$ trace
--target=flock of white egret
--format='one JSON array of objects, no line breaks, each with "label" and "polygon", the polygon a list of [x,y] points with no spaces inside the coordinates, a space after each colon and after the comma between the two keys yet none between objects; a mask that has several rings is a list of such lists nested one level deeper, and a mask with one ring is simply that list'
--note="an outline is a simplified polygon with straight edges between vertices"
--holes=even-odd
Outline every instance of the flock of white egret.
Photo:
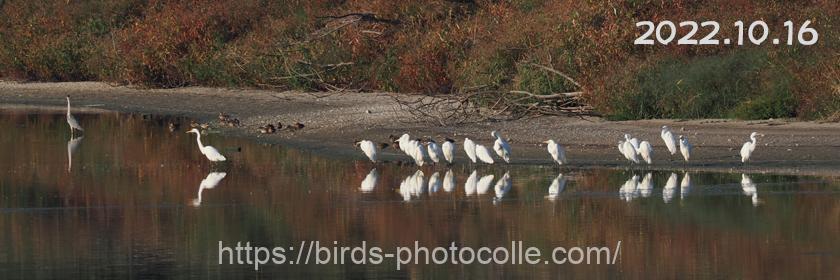
[{"label": "flock of white egret", "polygon": [[[446,138],[444,144],[440,147],[432,138],[424,142],[420,139],[412,139],[407,133],[391,141],[401,151],[412,159],[417,166],[423,166],[429,163],[436,164],[445,161],[449,164],[453,164],[456,145],[454,140]],[[647,164],[653,164],[653,145],[648,141],[635,138],[628,134],[624,134],[624,140],[618,142],[618,149],[621,155],[632,163],[638,164],[643,161]],[[662,126],[661,137],[670,155],[676,155],[678,148],[686,163],[690,160],[693,147],[682,134],[677,138],[668,126]],[[486,146],[477,143],[469,138],[464,138],[463,143],[464,151],[471,163],[495,164],[494,154]],[[492,131],[490,135],[494,138],[493,150],[498,158],[510,164],[511,154],[511,147],[507,140],[497,131]],[[390,144],[383,144],[378,145],[368,139],[354,142],[372,163],[378,163],[380,151]],[[559,165],[567,164],[566,149],[554,140],[550,139],[543,142],[552,160]],[[754,132],[750,136],[750,141],[743,144],[740,153],[742,163],[746,163],[749,159],[756,146],[758,133]]]}]

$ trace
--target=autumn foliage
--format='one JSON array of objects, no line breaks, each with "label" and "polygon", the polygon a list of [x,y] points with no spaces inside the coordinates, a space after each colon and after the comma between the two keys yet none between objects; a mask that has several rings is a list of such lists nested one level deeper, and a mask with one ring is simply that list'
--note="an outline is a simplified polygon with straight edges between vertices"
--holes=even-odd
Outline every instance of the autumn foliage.
[{"label": "autumn foliage", "polygon": [[[475,0],[417,1],[362,0],[354,1],[291,1],[233,0],[211,1],[187,0],[38,1],[0,0],[0,76],[26,80],[60,81],[93,80],[152,87],[209,86],[312,90],[352,90],[442,94],[455,94],[473,89],[520,90],[541,94],[581,90],[562,78],[523,64],[532,63],[551,67],[572,76],[582,85],[588,102],[599,112],[616,119],[729,117],[750,118],[787,117],[824,118],[836,115],[840,107],[840,61],[837,29],[840,7],[837,1],[664,1],[642,0],[608,1],[534,0],[487,1]],[[634,22],[643,21],[717,20],[722,26],[717,38],[735,38],[734,21],[766,21],[773,37],[782,37],[783,21],[791,20],[798,25],[809,19],[821,35],[819,43],[813,46],[656,46],[637,46],[632,43],[641,31]]]}]

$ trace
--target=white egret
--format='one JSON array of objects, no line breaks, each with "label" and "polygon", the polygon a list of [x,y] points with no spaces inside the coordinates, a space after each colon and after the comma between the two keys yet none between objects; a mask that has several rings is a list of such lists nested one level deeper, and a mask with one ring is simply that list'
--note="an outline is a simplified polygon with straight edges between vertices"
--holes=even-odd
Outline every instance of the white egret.
[{"label": "white egret", "polygon": [[494,187],[496,198],[498,200],[502,199],[510,190],[512,186],[512,182],[511,179],[509,172],[506,172],[497,182]]},{"label": "white egret", "polygon": [[476,189],[476,193],[479,194],[486,194],[489,190],[495,176],[491,174],[492,175],[487,175],[483,177],[478,181]]},{"label": "white egret", "polygon": [[454,161],[455,152],[456,148],[455,140],[448,138],[447,137],[442,145],[442,149],[445,160],[451,165]]},{"label": "white egret", "polygon": [[434,163],[438,163],[442,160],[446,160],[444,158],[444,153],[442,149],[433,139],[429,139],[428,143],[427,144],[427,152],[430,158]]},{"label": "white egret", "polygon": [[621,187],[619,191],[619,197],[628,202],[632,200],[637,196],[636,192],[639,181],[639,175],[634,175],[624,183]]},{"label": "white egret", "polygon": [[511,150],[510,146],[506,140],[502,138],[501,134],[496,131],[492,131],[490,135],[496,138],[493,148],[497,155],[501,158],[507,163],[511,162],[510,161]]},{"label": "white egret", "polygon": [[406,151],[413,159],[416,165],[421,166],[425,165],[425,160],[428,156],[427,149],[425,149],[419,140],[410,140],[407,145]]},{"label": "white egret", "polygon": [[756,136],[757,134],[756,132],[752,132],[750,135],[750,141],[744,143],[740,151],[741,159],[742,163],[746,163],[750,158],[752,153],[755,149],[757,142]]},{"label": "white egret", "polygon": [[671,129],[667,126],[662,126],[661,134],[661,138],[662,138],[668,150],[672,155],[676,154],[677,150],[677,140],[675,136],[670,130]]},{"label": "white egret", "polygon": [[378,181],[379,175],[376,169],[377,168],[373,168],[366,176],[361,183],[360,191],[363,192],[372,192],[375,188]]},{"label": "white egret", "polygon": [[495,162],[489,150],[484,146],[480,144],[476,144],[475,149],[476,156],[483,162],[488,164],[492,164]]},{"label": "white egret", "polygon": [[446,172],[446,173],[443,180],[443,190],[446,192],[450,192],[454,191],[456,184],[454,175],[451,169]]},{"label": "white egret", "polygon": [[72,168],[72,155],[78,147],[80,145],[81,141],[84,137],[83,136],[77,137],[72,137],[72,135],[71,134],[71,138],[67,143],[68,165],[68,172],[70,172]]},{"label": "white egret", "polygon": [[681,153],[686,162],[689,161],[692,149],[692,145],[689,143],[687,138],[681,135],[679,137],[680,143],[679,141],[680,151]]},{"label": "white egret", "polygon": [[624,134],[625,140],[631,144],[633,148],[633,151],[637,153],[639,152],[639,147],[640,143],[638,139],[637,138],[633,138],[628,134]]},{"label": "white egret", "polygon": [[689,193],[692,187],[690,175],[689,173],[685,173],[684,177],[683,178],[680,183],[681,193],[680,199],[685,199],[685,198]]},{"label": "white egret", "polygon": [[201,134],[199,130],[194,128],[186,133],[195,133],[197,142],[200,152],[206,156],[209,161],[214,162],[219,162],[226,161],[226,159],[218,150],[211,146],[204,146],[200,140]]},{"label": "white egret", "polygon": [[475,142],[468,138],[464,138],[464,150],[468,157],[472,162],[472,163],[476,163],[477,162],[476,155],[476,146]]},{"label": "white egret", "polygon": [[622,141],[620,144],[619,149],[622,154],[623,154],[625,158],[634,163],[639,163],[639,162],[636,151],[633,145],[628,141]]},{"label": "white egret", "polygon": [[647,164],[649,165],[652,163],[653,149],[652,145],[647,141],[642,141],[639,146],[638,153]]},{"label": "white egret", "polygon": [[372,141],[366,140],[362,140],[360,141],[356,141],[354,145],[358,146],[369,159],[371,162],[376,163],[377,161],[378,153],[378,149],[376,145]]},{"label": "white egret", "polygon": [[567,163],[565,152],[565,150],[562,146],[551,139],[543,142],[547,145],[547,150],[550,155],[554,161],[560,165]]},{"label": "white egret", "polygon": [[550,200],[554,200],[558,198],[560,194],[564,191],[566,184],[567,179],[566,179],[562,173],[560,173],[557,177],[553,179],[548,189],[548,195],[545,197]]},{"label": "white egret", "polygon": [[66,120],[71,130],[71,135],[75,135],[74,134],[75,131],[84,132],[84,130],[80,125],[78,121],[72,116],[71,111],[70,100],[69,96],[70,95],[66,96],[67,106]]},{"label": "white egret", "polygon": [[677,174],[673,173],[671,173],[671,174],[665,185],[663,189],[663,200],[665,203],[669,203],[672,199],[674,194],[674,192],[677,186],[677,178],[678,178]]},{"label": "white egret", "polygon": [[434,172],[436,173],[433,173],[429,180],[428,187],[430,193],[434,193],[440,190],[441,187],[443,182],[441,181],[440,174],[439,172]]},{"label": "white egret", "polygon": [[397,142],[399,146],[400,150],[409,155],[411,154],[407,151],[409,140],[410,142],[410,138],[409,134],[405,133],[399,138],[398,138]]},{"label": "white egret", "polygon": [[751,197],[752,202],[754,206],[758,206],[761,202],[758,197],[757,188],[756,184],[746,174],[742,174],[741,186],[744,194]]},{"label": "white egret", "polygon": [[476,170],[474,170],[468,178],[465,183],[465,194],[468,195],[472,195],[476,193],[478,177],[477,178],[478,175]]},{"label": "white egret", "polygon": [[210,172],[206,177],[206,178],[201,181],[198,192],[197,198],[192,201],[192,205],[196,207],[201,205],[202,201],[202,194],[203,190],[208,189],[212,189],[216,187],[219,183],[227,174],[224,172]]},{"label": "white egret", "polygon": [[638,185],[637,188],[641,196],[646,198],[650,196],[652,192],[653,188],[652,177],[652,173],[647,173]]}]

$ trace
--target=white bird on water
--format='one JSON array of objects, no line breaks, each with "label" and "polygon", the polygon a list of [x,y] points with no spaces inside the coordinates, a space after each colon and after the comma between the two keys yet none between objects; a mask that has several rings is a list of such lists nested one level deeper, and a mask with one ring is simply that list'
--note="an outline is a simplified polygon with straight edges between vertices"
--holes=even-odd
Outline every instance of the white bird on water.
[{"label": "white bird on water", "polygon": [[567,163],[565,152],[565,150],[560,144],[556,143],[552,138],[548,140],[543,142],[547,145],[547,150],[550,155],[554,161],[560,165]]},{"label": "white bird on water", "polygon": [[454,163],[454,158],[456,147],[455,141],[453,139],[447,138],[446,138],[444,142],[441,147],[442,147],[443,154],[446,161],[450,164]]},{"label": "white bird on water", "polygon": [[680,151],[681,153],[686,162],[689,161],[692,149],[692,145],[689,143],[687,138],[681,135],[679,137],[680,143],[679,141]]},{"label": "white bird on water", "polygon": [[66,96],[67,104],[67,111],[66,116],[67,122],[71,130],[71,135],[75,135],[74,134],[75,131],[84,132],[84,130],[80,125],[78,121],[71,115],[71,111],[70,100],[69,96],[70,95]]},{"label": "white bird on water", "polygon": [[376,145],[372,141],[366,140],[360,140],[362,141],[357,141],[356,140],[355,145],[359,147],[369,159],[371,162],[376,163],[377,161],[378,153],[378,149]]},{"label": "white bird on water", "polygon": [[675,155],[677,151],[677,140],[675,136],[670,130],[671,129],[667,126],[662,126],[661,137],[663,140],[668,150],[671,154],[671,155]]},{"label": "white bird on water", "polygon": [[199,129],[194,128],[186,133],[195,133],[197,142],[200,152],[206,156],[210,161],[215,162],[219,162],[226,161],[226,158],[221,154],[220,154],[218,150],[211,146],[204,146],[201,141],[200,137],[201,135]]},{"label": "white bird on water", "polygon": [[511,150],[510,146],[506,140],[502,138],[501,134],[496,131],[492,131],[490,135],[496,138],[493,148],[497,155],[501,158],[507,163],[511,162],[510,161]]},{"label": "white bird on water", "polygon": [[750,158],[752,153],[755,149],[757,142],[756,136],[759,135],[755,132],[750,133],[750,141],[744,143],[740,151],[741,159],[742,163],[746,163]]},{"label": "white bird on water", "polygon": [[433,139],[429,139],[428,143],[427,144],[427,152],[431,160],[436,164],[440,162],[442,159],[443,161],[445,156],[442,149]]},{"label": "white bird on water", "polygon": [[410,140],[408,146],[411,147],[406,149],[411,153],[410,156],[414,159],[416,166],[421,166],[425,165],[425,160],[428,156],[427,148],[425,149],[419,139],[415,140]]},{"label": "white bird on water", "polygon": [[648,165],[652,163],[653,149],[652,145],[647,141],[642,141],[639,146],[638,153],[642,158]]},{"label": "white bird on water", "polygon": [[476,155],[476,146],[475,142],[468,138],[464,138],[464,150],[468,157],[472,162],[472,163],[476,163],[477,162]]},{"label": "white bird on water", "polygon": [[494,160],[488,148],[483,145],[477,144],[475,146],[475,153],[479,160],[480,160],[485,163],[490,164],[494,164]]}]

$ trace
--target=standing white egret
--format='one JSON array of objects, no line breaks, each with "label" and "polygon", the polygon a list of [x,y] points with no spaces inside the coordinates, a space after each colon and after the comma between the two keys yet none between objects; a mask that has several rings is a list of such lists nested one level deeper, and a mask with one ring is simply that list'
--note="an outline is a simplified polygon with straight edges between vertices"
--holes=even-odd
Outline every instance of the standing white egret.
[{"label": "standing white egret", "polygon": [[495,139],[493,148],[497,155],[501,158],[507,163],[511,162],[510,161],[511,150],[510,146],[506,140],[502,138],[501,134],[496,131],[492,131],[491,134]]},{"label": "standing white egret", "polygon": [[440,162],[440,161],[444,159],[444,153],[442,149],[433,139],[429,139],[428,143],[427,144],[427,152],[430,158],[435,164]]},{"label": "standing white egret", "polygon": [[74,134],[75,131],[84,132],[84,130],[80,125],[78,121],[72,116],[71,111],[70,100],[69,96],[70,95],[66,96],[67,106],[66,120],[71,130],[71,135],[75,135]]},{"label": "standing white egret", "polygon": [[639,139],[635,138],[633,138],[628,134],[624,134],[625,140],[631,144],[634,152],[639,153],[639,146],[640,144]]},{"label": "standing white egret", "polygon": [[377,172],[376,168],[373,168],[366,176],[361,183],[360,190],[360,191],[365,193],[367,192],[371,192],[375,189],[379,176],[378,172]]},{"label": "standing white egret", "polygon": [[560,144],[556,143],[552,138],[548,140],[543,142],[547,145],[547,150],[550,155],[554,161],[560,165],[567,163],[565,152],[565,150]]},{"label": "standing white egret", "polygon": [[477,187],[478,175],[476,170],[474,170],[470,175],[466,181],[465,184],[465,194],[469,196],[475,194]]},{"label": "standing white egret", "polygon": [[488,164],[492,164],[495,162],[489,150],[484,146],[480,144],[476,144],[475,147],[475,153],[478,158],[479,159],[483,162]]},{"label": "standing white egret", "polygon": [[410,151],[411,155],[414,160],[416,165],[421,166],[425,165],[425,160],[428,156],[427,148],[426,150],[422,144],[419,140],[411,140],[408,145],[409,145],[408,151]]},{"label": "standing white egret", "polygon": [[196,207],[201,205],[202,201],[202,194],[203,190],[208,189],[212,189],[216,187],[219,183],[227,174],[224,172],[210,172],[200,183],[199,189],[198,191],[197,198],[192,201],[192,205]]},{"label": "standing white egret", "polygon": [[668,150],[671,154],[672,155],[676,154],[677,150],[677,140],[675,136],[670,130],[671,129],[667,126],[662,126],[661,134],[661,138],[662,138]]},{"label": "standing white egret", "polygon": [[372,141],[366,140],[360,140],[362,141],[357,141],[356,140],[355,145],[359,147],[369,159],[371,162],[376,163],[377,161],[378,153],[378,149],[376,145]]},{"label": "standing white egret", "polygon": [[691,189],[692,185],[690,175],[689,173],[685,173],[683,178],[680,183],[681,193],[680,199],[685,199],[685,198],[689,193]]},{"label": "standing white egret", "polygon": [[761,202],[758,197],[756,184],[746,174],[742,174],[741,186],[744,194],[751,197],[752,202],[754,206],[758,206]]},{"label": "standing white egret", "polygon": [[757,134],[756,132],[752,132],[750,135],[750,141],[744,143],[740,151],[741,159],[742,163],[746,163],[750,158],[752,153],[755,149],[757,142],[756,136]]},{"label": "standing white egret", "polygon": [[639,162],[636,151],[633,145],[632,145],[630,141],[622,141],[619,146],[620,153],[621,152],[624,156],[624,157],[634,163],[639,163]]},{"label": "standing white egret", "polygon": [[671,173],[671,174],[665,185],[663,189],[663,200],[665,203],[669,203],[672,199],[674,194],[674,192],[677,186],[677,178],[678,178],[677,174],[673,173]]},{"label": "standing white egret", "polygon": [[443,181],[443,190],[446,192],[450,192],[454,191],[456,184],[454,175],[451,169],[445,173],[445,175]]},{"label": "standing white egret", "polygon": [[484,176],[478,181],[476,189],[476,193],[480,195],[481,194],[486,194],[489,190],[495,176],[491,174],[492,175],[488,175]]},{"label": "standing white egret", "polygon": [[407,151],[407,150],[410,139],[410,138],[409,134],[405,133],[399,138],[398,138],[397,142],[399,146],[400,150],[409,155],[411,154]]},{"label": "standing white egret", "polygon": [[647,141],[642,141],[639,146],[638,153],[647,164],[649,165],[652,163],[653,149],[652,145]]},{"label": "standing white egret", "polygon": [[199,130],[194,128],[186,133],[195,133],[197,138],[197,142],[200,152],[206,156],[211,162],[219,162],[226,161],[226,159],[218,150],[211,146],[204,146],[200,140],[201,134]]},{"label": "standing white egret", "polygon": [[510,190],[512,186],[512,183],[511,178],[509,172],[506,172],[503,176],[503,177],[498,180],[494,187],[495,194],[497,200],[501,200]]},{"label": "standing white egret", "polygon": [[681,153],[686,162],[689,161],[692,149],[692,145],[689,143],[687,138],[681,135],[679,137],[680,143],[679,141],[680,151]]},{"label": "standing white egret", "polygon": [[450,164],[454,163],[454,158],[456,147],[455,141],[452,139],[448,138],[447,137],[442,145],[442,149],[445,160]]},{"label": "standing white egret", "polygon": [[476,146],[475,142],[468,138],[464,138],[464,150],[468,157],[472,162],[472,163],[476,163],[477,162],[476,155]]},{"label": "standing white egret", "polygon": [[564,190],[566,185],[567,180],[561,172],[557,177],[553,179],[548,189],[548,195],[545,197],[550,200],[556,200],[559,196]]}]

